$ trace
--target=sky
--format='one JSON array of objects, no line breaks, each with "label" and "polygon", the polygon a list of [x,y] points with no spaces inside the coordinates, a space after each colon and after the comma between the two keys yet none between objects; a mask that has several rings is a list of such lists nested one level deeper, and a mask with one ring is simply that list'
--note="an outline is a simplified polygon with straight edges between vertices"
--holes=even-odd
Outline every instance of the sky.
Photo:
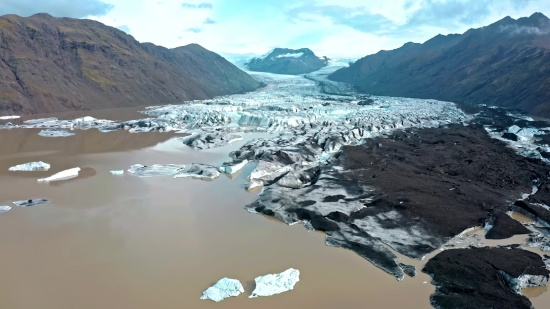
[{"label": "sky", "polygon": [[135,37],[139,42],[149,42],[171,48],[193,43],[197,43],[212,51],[224,54],[263,54],[276,47],[295,48],[309,47],[319,56],[340,57],[360,57],[384,50],[395,49],[410,41],[421,43],[438,34],[462,33],[471,28],[477,28],[494,22],[506,16],[517,18],[540,12],[550,17],[550,0],[196,0],[0,0],[0,15],[13,14],[24,16],[45,12],[57,17],[89,18],[120,29]]}]

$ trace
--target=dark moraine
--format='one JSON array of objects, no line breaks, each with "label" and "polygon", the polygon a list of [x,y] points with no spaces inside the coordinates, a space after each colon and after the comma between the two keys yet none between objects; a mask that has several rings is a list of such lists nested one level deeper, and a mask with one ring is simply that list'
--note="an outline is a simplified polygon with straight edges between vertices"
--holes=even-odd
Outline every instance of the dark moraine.
[{"label": "dark moraine", "polygon": [[437,309],[480,309],[499,308],[532,309],[530,300],[518,293],[518,289],[528,287],[546,285],[549,277],[549,272],[546,268],[541,256],[535,253],[519,249],[505,248],[486,248],[457,249],[443,251],[427,262],[422,271],[431,275],[433,279],[432,284],[436,286],[436,291],[431,297],[431,304]]},{"label": "dark moraine", "polygon": [[[515,200],[519,199],[522,193],[530,193],[535,181],[546,183],[550,168],[541,161],[523,157],[517,154],[503,142],[490,137],[482,125],[473,124],[468,126],[451,125],[446,128],[410,129],[393,133],[389,136],[366,140],[362,146],[345,146],[337,159],[325,167],[303,188],[289,188],[275,182],[267,186],[256,202],[246,206],[247,210],[273,216],[288,224],[306,220],[308,227],[327,232],[326,244],[350,249],[399,279],[403,278],[405,268],[397,263],[395,255],[387,249],[386,245],[407,256],[418,259],[437,249],[453,237],[472,227],[485,225],[488,220],[494,220],[495,230],[488,237],[503,238],[525,233],[525,229],[517,225],[504,214]],[[508,127],[514,122],[503,117],[486,125]]]}]

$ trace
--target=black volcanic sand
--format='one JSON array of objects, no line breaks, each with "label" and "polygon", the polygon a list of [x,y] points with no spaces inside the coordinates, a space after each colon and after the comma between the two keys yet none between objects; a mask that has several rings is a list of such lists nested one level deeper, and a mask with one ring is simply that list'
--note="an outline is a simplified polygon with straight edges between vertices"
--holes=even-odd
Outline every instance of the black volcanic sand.
[{"label": "black volcanic sand", "polygon": [[508,278],[502,272],[509,276],[517,278],[522,275],[530,275],[541,276],[535,282],[543,283],[549,276],[549,272],[546,268],[541,257],[535,253],[519,249],[503,248],[490,248],[457,249],[443,251],[427,262],[422,271],[431,275],[433,279],[432,284],[436,286],[436,291],[431,297],[431,303],[435,308],[448,309],[515,308],[519,309],[523,308],[530,309],[532,305],[528,298],[514,292]]},{"label": "black volcanic sand", "polygon": [[[541,161],[520,156],[503,142],[490,137],[481,125],[452,125],[447,128],[427,129],[411,129],[394,133],[387,138],[381,137],[366,140],[362,146],[345,146],[336,160],[327,166],[304,188],[292,189],[277,185],[276,181],[267,186],[257,201],[245,207],[250,211],[273,216],[288,224],[307,220],[311,228],[327,232],[327,245],[350,249],[400,280],[404,276],[404,268],[395,261],[395,255],[387,249],[385,244],[410,257],[419,259],[438,248],[450,239],[471,227],[482,226],[489,220],[493,220],[495,230],[489,233],[489,237],[504,238],[527,232],[502,214],[510,209],[510,205],[524,193],[530,193],[535,180],[547,181],[550,168]],[[502,116],[502,127],[510,125]]]}]

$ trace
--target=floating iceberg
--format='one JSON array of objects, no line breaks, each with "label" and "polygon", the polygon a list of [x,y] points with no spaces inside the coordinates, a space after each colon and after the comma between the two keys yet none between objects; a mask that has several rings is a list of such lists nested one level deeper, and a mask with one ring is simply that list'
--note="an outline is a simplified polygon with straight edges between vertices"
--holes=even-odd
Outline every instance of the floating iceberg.
[{"label": "floating iceberg", "polygon": [[149,166],[138,164],[136,164],[131,166],[128,170],[129,173],[142,177],[166,176],[170,176],[174,175],[178,173],[187,167],[185,165],[169,164],[156,164]]},{"label": "floating iceberg", "polygon": [[19,116],[14,115],[12,116],[2,116],[1,115],[0,120],[2,120],[17,119],[21,117]]},{"label": "floating iceberg", "polygon": [[226,278],[221,279],[213,286],[204,291],[200,299],[208,299],[213,301],[218,302],[225,299],[225,298],[237,296],[244,292],[244,289],[242,285],[238,280],[234,279]]},{"label": "floating iceberg", "polygon": [[49,170],[50,166],[50,164],[40,161],[36,162],[31,162],[14,166],[9,168],[9,171],[45,171]]},{"label": "floating iceberg", "polygon": [[59,172],[51,176],[46,178],[38,179],[39,182],[47,182],[54,181],[65,180],[77,177],[81,169],[78,167],[74,168],[73,168]]},{"label": "floating iceberg", "polygon": [[256,287],[252,293],[248,298],[254,298],[260,296],[269,296],[282,293],[293,289],[294,285],[299,281],[299,270],[291,268],[279,274],[270,274],[263,276],[258,277],[255,279]]},{"label": "floating iceberg", "polygon": [[39,205],[46,204],[50,202],[49,200],[45,199],[37,198],[39,199],[31,199],[25,200],[15,201],[12,203],[19,207],[27,207]]},{"label": "floating iceberg", "polygon": [[0,206],[0,214],[1,214],[10,210],[12,208],[9,206]]},{"label": "floating iceberg", "polygon": [[113,170],[109,172],[113,175],[123,175],[124,173],[124,171],[122,170]]},{"label": "floating iceberg", "polygon": [[212,180],[220,176],[220,173],[216,167],[210,165],[193,163],[190,167],[182,170],[173,177],[176,178],[181,178],[190,177],[202,179],[207,180]]},{"label": "floating iceberg", "polygon": [[68,131],[60,129],[46,129],[39,132],[40,137],[41,136],[48,137],[66,137],[75,135],[75,133],[72,133]]},{"label": "floating iceberg", "polygon": [[224,164],[218,168],[220,172],[228,174],[232,174],[236,173],[242,169],[248,162],[249,161],[245,159],[241,161],[231,162],[222,163]]}]

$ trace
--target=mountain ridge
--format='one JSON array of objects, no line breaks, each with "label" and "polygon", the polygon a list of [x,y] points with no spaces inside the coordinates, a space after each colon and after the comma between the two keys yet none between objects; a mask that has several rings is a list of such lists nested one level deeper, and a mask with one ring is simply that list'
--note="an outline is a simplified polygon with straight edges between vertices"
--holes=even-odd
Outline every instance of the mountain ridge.
[{"label": "mountain ridge", "polygon": [[318,57],[308,48],[293,49],[283,48],[275,48],[263,56],[253,58],[244,64],[250,71],[269,72],[269,73],[295,75],[309,73],[320,69],[328,65],[329,58],[325,57]]},{"label": "mountain ridge", "polygon": [[89,19],[55,18],[44,12],[27,17],[21,17],[13,14],[0,16],[0,98],[0,114],[28,114],[80,110],[174,103],[197,99],[205,99],[217,96],[251,91],[259,87],[260,83],[220,56],[195,44],[170,49],[147,42],[140,43],[132,36],[120,30]]},{"label": "mountain ridge", "polygon": [[333,80],[353,84],[359,91],[377,95],[409,97],[494,105],[521,110],[528,113],[544,117],[550,117],[550,32],[550,20],[543,13],[535,13],[528,17],[514,19],[508,16],[487,26],[469,30],[462,34],[438,35],[423,43],[406,43],[402,47],[389,51],[382,51],[362,58],[349,67],[338,70],[328,77]]}]

